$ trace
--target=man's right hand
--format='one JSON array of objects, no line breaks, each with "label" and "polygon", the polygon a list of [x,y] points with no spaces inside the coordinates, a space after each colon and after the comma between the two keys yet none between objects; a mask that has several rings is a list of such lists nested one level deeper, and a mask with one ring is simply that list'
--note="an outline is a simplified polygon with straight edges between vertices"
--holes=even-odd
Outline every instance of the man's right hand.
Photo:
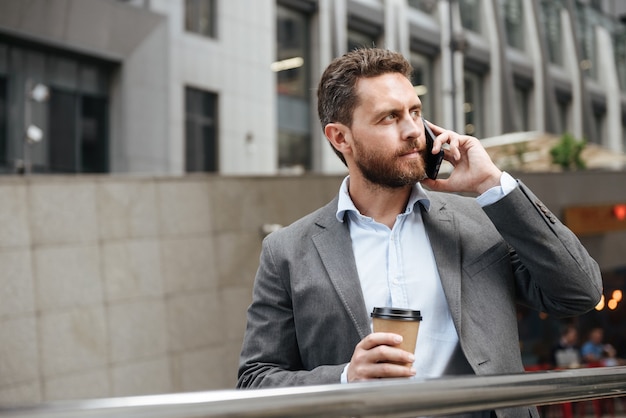
[{"label": "man's right hand", "polygon": [[356,346],[347,371],[347,381],[351,382],[376,379],[381,378],[394,378],[411,377],[415,375],[416,371],[411,367],[414,360],[414,354],[395,347],[402,342],[402,336],[392,333],[385,333],[379,332],[370,334],[361,340]]}]

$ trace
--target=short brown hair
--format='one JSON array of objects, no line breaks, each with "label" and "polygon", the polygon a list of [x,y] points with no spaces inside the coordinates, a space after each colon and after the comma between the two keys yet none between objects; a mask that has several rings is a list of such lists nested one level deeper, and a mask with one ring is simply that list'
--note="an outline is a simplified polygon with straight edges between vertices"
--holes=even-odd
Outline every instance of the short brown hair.
[{"label": "short brown hair", "polygon": [[[323,130],[328,123],[338,122],[350,127],[352,123],[353,112],[358,104],[358,98],[355,87],[357,82],[360,78],[367,78],[389,73],[400,73],[410,80],[413,69],[407,59],[399,53],[381,48],[360,48],[347,53],[333,60],[325,70],[320,80],[317,91],[318,105],[318,114]],[[347,164],[342,154],[333,147],[334,151],[345,164]]]}]

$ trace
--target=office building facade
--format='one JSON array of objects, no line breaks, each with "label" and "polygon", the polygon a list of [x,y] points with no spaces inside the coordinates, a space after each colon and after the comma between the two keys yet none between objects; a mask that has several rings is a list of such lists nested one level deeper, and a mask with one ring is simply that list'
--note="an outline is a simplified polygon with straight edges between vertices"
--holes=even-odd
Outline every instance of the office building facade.
[{"label": "office building facade", "polygon": [[400,51],[414,64],[414,86],[424,105],[425,116],[437,124],[482,138],[518,131],[568,132],[616,151],[624,151],[626,144],[626,3],[616,0],[218,0],[4,0],[0,6],[0,173],[135,173],[155,175],[179,175],[191,172],[208,172],[226,175],[262,175],[314,173],[337,174],[345,169],[325,141],[316,115],[315,87],[323,68],[335,57],[355,47],[375,45]]}]

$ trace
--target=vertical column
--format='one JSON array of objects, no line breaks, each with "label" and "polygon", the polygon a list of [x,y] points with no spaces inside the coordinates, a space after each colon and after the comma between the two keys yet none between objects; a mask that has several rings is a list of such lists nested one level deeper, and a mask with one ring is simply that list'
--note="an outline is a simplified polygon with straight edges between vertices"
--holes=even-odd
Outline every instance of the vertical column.
[{"label": "vertical column", "polygon": [[[327,65],[335,58],[347,52],[347,7],[346,0],[319,0],[318,6],[319,20],[319,54],[317,71],[313,71],[312,90],[316,90],[318,81]],[[317,113],[317,103],[316,96],[313,97],[312,116],[314,131],[318,133],[314,148],[316,157],[314,163],[316,170],[326,174],[338,174],[346,172],[346,168],[338,157],[337,157],[321,129]]]},{"label": "vertical column", "polygon": [[454,24],[452,8],[452,0],[443,0],[439,2],[439,13],[441,33],[441,68],[442,100],[442,125],[453,130],[457,130],[462,125],[457,123],[457,117],[458,109],[456,97],[457,96],[456,69],[454,58],[454,52],[452,46],[452,39],[454,31]]},{"label": "vertical column", "polygon": [[319,56],[319,74],[329,64],[332,59],[341,55],[347,51],[347,9],[346,0],[318,0],[318,24]]},{"label": "vertical column", "polygon": [[620,88],[616,65],[612,39],[610,34],[604,27],[596,26],[597,44],[596,43],[597,59],[597,66],[599,73],[599,82],[604,88],[607,101],[606,130],[606,137],[600,138],[602,145],[619,152],[623,151],[622,137],[621,106]]},{"label": "vertical column", "polygon": [[[538,5],[536,0],[528,3],[528,7],[524,7],[524,15],[526,38],[527,42],[526,53],[530,55],[530,61],[533,67],[533,87],[532,102],[533,104],[529,110],[531,112],[531,124],[535,130],[546,131],[546,114],[548,110],[546,95],[545,77],[549,60],[545,51],[545,45],[542,46],[542,39],[543,29],[540,25],[539,16],[537,12]],[[555,94],[551,90],[549,94]]]},{"label": "vertical column", "polygon": [[578,42],[576,36],[582,28],[578,28],[576,16],[576,5],[574,0],[567,0],[567,11],[563,10],[562,19],[563,23],[564,47],[566,53],[564,55],[564,62],[565,68],[569,71],[573,81],[572,86],[573,101],[572,104],[572,113],[573,133],[575,137],[589,139],[593,138],[592,128],[593,124],[591,103],[588,97],[580,65],[582,55],[581,46]]},{"label": "vertical column", "polygon": [[490,60],[489,86],[487,99],[483,105],[485,109],[485,113],[490,116],[484,118],[485,127],[484,134],[487,136],[500,135],[503,131],[503,127],[507,123],[502,119],[509,118],[509,113],[518,113],[509,111],[503,112],[503,109],[513,109],[505,103],[505,98],[506,94],[504,82],[505,61],[504,52],[506,41],[506,35],[502,29],[502,25],[498,11],[496,9],[499,5],[494,5],[494,1],[484,2],[486,32],[490,49]]},{"label": "vertical column", "polygon": [[399,52],[408,58],[410,53],[409,40],[409,32],[407,14],[407,5],[406,0],[387,0],[385,3],[385,16],[384,20],[385,40],[386,48]]},{"label": "vertical column", "polygon": [[580,54],[576,45],[576,36],[573,25],[574,16],[570,13],[574,13],[574,8],[568,12],[565,8],[562,12],[563,38],[564,38],[563,63],[565,68],[572,80],[572,103],[571,112],[572,134],[577,138],[582,138],[584,135],[584,130],[583,99],[582,95],[583,91],[583,84],[582,75],[580,67]]}]

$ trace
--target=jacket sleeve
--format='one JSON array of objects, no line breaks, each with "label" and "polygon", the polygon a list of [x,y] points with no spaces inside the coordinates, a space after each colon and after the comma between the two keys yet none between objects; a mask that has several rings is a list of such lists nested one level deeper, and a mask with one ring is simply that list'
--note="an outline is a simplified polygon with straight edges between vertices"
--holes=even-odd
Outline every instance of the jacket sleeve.
[{"label": "jacket sleeve", "polygon": [[260,264],[256,275],[253,293],[253,299],[247,313],[247,326],[241,352],[237,388],[253,388],[340,383],[340,378],[345,365],[322,365],[306,371],[300,356],[292,300],[288,269],[280,256],[275,256],[271,244],[281,231],[277,231],[264,239],[260,260]]},{"label": "jacket sleeve", "polygon": [[511,253],[516,281],[516,294],[521,303],[538,310],[560,317],[578,315],[593,309],[600,300],[602,292],[602,281],[599,267],[574,234],[553,215],[545,206],[523,183],[519,181],[519,187],[499,201],[483,208],[500,233],[512,248]]}]

